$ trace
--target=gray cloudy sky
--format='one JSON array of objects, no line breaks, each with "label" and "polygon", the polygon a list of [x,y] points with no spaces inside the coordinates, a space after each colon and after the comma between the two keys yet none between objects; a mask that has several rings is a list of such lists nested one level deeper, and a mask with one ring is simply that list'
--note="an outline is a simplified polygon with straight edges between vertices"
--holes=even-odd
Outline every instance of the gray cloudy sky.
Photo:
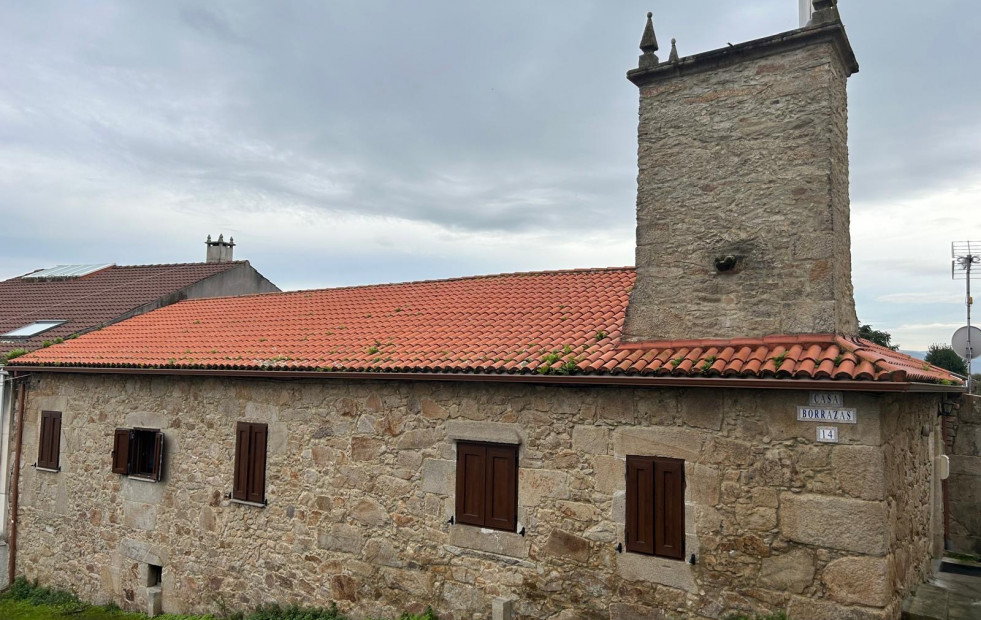
[{"label": "gray cloudy sky", "polygon": [[[633,264],[637,91],[623,76],[636,63],[646,10],[653,10],[661,43],[677,36],[682,56],[797,27],[797,0],[586,1],[289,1],[54,2],[1,0],[0,5],[0,260],[0,279],[61,263],[112,262],[127,264],[202,260],[205,234],[235,235],[237,258],[246,258],[284,290],[543,269]],[[964,323],[963,284],[950,281],[949,241],[981,237],[981,121],[977,59],[981,18],[969,0],[841,1],[840,8],[862,69],[850,81],[854,277],[860,319],[891,332],[903,348],[924,349]]]}]

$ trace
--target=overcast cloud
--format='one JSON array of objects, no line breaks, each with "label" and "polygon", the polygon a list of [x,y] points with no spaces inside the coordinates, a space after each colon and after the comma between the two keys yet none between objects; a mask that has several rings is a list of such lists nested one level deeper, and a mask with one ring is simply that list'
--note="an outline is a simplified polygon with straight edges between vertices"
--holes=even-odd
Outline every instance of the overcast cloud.
[{"label": "overcast cloud", "polygon": [[[0,2],[0,279],[61,263],[110,262],[129,264],[202,260],[205,234],[235,236],[237,258],[244,258],[284,289],[409,280],[512,271],[633,264],[637,91],[623,76],[635,64],[646,11],[652,9],[661,45],[676,37],[682,56],[796,27],[797,0],[584,1],[543,2],[379,1],[193,2]],[[872,2],[841,0],[840,8],[862,69],[849,83],[854,278],[860,319],[890,332],[904,348],[923,349],[932,342],[944,342],[964,320],[963,283],[950,281],[949,243],[958,239],[981,239],[981,122],[976,54],[981,22],[968,0]]]}]

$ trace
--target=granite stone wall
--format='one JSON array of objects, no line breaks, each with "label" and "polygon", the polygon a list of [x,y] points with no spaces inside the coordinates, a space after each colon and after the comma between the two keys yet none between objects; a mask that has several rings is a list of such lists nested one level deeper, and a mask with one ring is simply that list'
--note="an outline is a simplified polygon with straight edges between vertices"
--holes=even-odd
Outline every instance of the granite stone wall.
[{"label": "granite stone wall", "polygon": [[[793,47],[775,43],[757,46],[778,51],[719,60],[712,52],[682,64],[677,72],[664,71],[640,85],[636,262],[637,279],[626,315],[625,336],[632,340],[756,337],[779,333],[858,333],[851,279],[849,216],[846,84],[848,69],[832,40]],[[715,260],[731,255],[739,259],[734,269],[717,272]]]},{"label": "granite stone wall", "polygon": [[[163,566],[163,610],[181,612],[251,607],[265,601],[325,605],[333,600],[356,617],[385,616],[431,604],[447,620],[489,618],[494,600],[513,600],[516,618],[553,619],[723,618],[731,612],[789,610],[793,618],[897,618],[899,597],[920,575],[929,557],[931,461],[927,444],[937,438],[921,432],[937,405],[934,397],[845,393],[846,406],[858,409],[859,423],[839,425],[840,444],[817,444],[815,423],[796,422],[796,406],[808,403],[808,392],[707,389],[578,388],[476,383],[318,380],[297,381],[97,375],[39,374],[33,378],[26,409],[17,573],[130,609],[146,609],[147,565]],[[624,525],[624,457],[632,453],[682,458],[686,463],[686,554],[692,563],[618,552]],[[454,512],[455,441],[462,439],[519,445],[519,535],[448,523]],[[267,506],[262,508],[230,502],[235,423],[240,420],[268,423]],[[163,481],[153,484],[110,473],[112,431],[119,426],[161,428],[168,447]],[[40,410],[64,412],[60,473],[34,470]]]},{"label": "granite stone wall", "polygon": [[965,396],[949,426],[952,449],[950,456],[950,476],[948,481],[950,538],[951,550],[956,552],[981,555],[981,396]]}]

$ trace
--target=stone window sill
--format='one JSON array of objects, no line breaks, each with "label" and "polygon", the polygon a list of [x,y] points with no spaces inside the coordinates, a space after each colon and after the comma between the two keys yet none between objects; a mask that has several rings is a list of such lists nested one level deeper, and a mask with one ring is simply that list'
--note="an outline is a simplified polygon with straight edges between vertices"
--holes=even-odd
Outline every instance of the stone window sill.
[{"label": "stone window sill", "polygon": [[60,468],[56,469],[47,468],[34,465],[34,469],[38,471],[42,471],[52,473],[58,473],[61,471]]},{"label": "stone window sill", "polygon": [[154,483],[159,482],[152,478],[145,477],[143,476],[129,475],[126,477],[130,480],[133,480],[146,483]]},{"label": "stone window sill", "polygon": [[258,508],[266,508],[268,504],[264,503],[253,502],[232,498],[231,497],[230,503],[253,507]]},{"label": "stone window sill", "polygon": [[530,544],[527,538],[516,532],[508,532],[461,524],[450,525],[449,544],[457,547],[515,558],[528,558]]}]

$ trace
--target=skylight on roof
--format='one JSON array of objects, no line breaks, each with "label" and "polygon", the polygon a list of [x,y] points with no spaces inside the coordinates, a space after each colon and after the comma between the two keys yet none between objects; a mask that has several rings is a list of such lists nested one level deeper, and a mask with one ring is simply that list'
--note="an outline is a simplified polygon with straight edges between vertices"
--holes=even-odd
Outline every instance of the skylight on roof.
[{"label": "skylight on roof", "polygon": [[3,334],[0,334],[0,338],[28,338],[44,332],[65,323],[65,320],[49,320],[47,321],[38,321]]},{"label": "skylight on roof", "polygon": [[53,268],[45,269],[41,270],[22,276],[21,279],[57,279],[78,278],[112,266],[114,264],[108,264],[59,265]]}]

